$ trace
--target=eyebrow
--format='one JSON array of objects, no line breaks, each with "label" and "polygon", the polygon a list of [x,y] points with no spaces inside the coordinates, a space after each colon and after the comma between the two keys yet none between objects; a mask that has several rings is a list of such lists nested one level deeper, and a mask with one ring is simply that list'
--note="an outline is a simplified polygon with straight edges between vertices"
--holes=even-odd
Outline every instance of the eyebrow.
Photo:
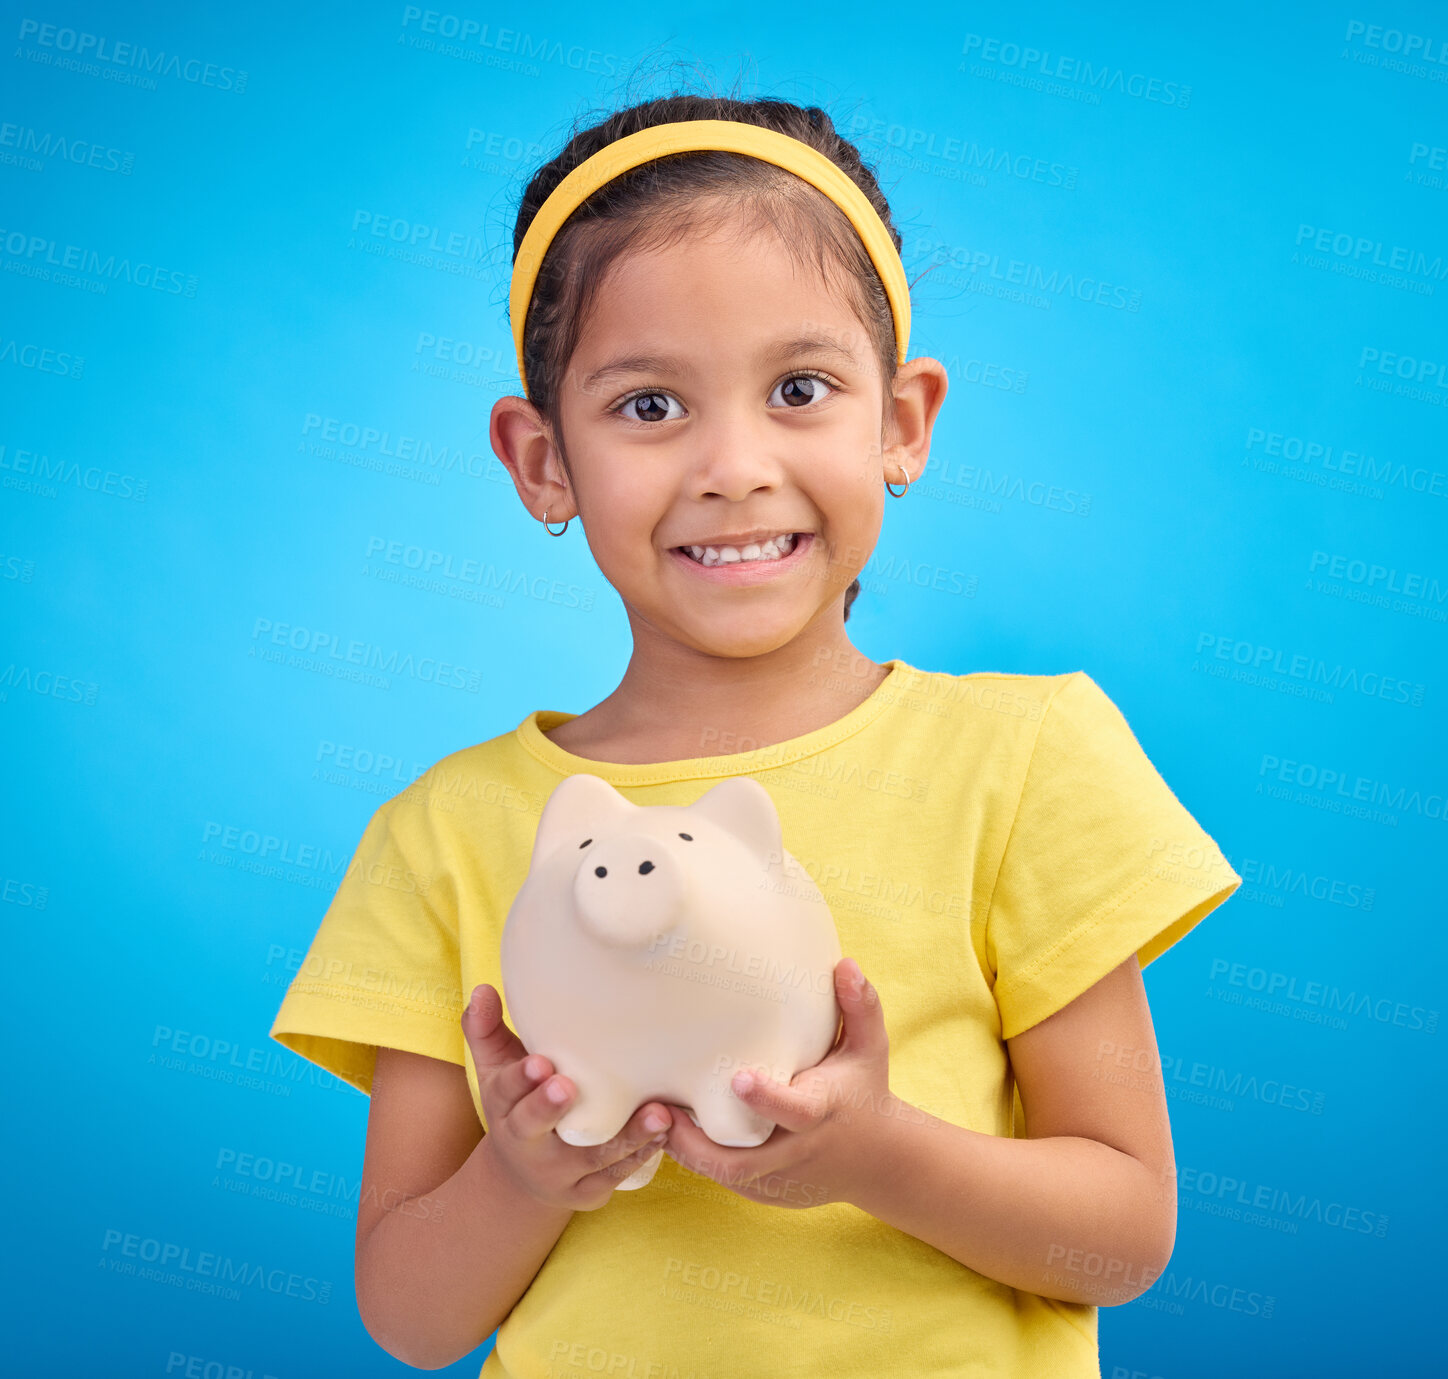
[{"label": "eyebrow", "polygon": [[[587,375],[582,381],[582,390],[587,392],[606,379],[619,375],[637,372],[672,373],[688,377],[695,371],[685,359],[655,354],[637,354],[613,360]],[[807,334],[776,342],[762,349],[756,358],[757,364],[766,365],[780,363],[804,353],[826,353],[836,355],[855,367],[860,367],[857,358],[842,342],[823,334]]]}]

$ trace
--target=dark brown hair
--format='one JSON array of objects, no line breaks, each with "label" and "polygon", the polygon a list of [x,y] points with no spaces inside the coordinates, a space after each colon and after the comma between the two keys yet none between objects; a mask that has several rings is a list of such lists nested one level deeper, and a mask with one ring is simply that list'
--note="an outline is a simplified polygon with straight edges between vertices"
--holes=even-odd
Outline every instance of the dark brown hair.
[{"label": "dark brown hair", "polygon": [[[831,200],[788,170],[749,156],[714,149],[669,154],[623,173],[597,190],[576,208],[552,240],[541,267],[526,317],[522,354],[530,399],[550,426],[566,471],[572,479],[563,445],[557,393],[608,268],[627,251],[668,247],[707,221],[708,203],[723,199],[744,212],[740,234],[771,226],[799,263],[811,260],[868,328],[884,384],[882,402],[887,410],[897,366],[894,323],[888,300],[869,255],[849,219]],[[615,140],[658,124],[697,119],[722,119],[750,123],[789,135],[821,152],[845,172],[877,210],[898,252],[903,244],[875,176],[821,108],[772,99],[740,100],[723,96],[677,93],[622,108],[589,128],[575,128],[559,155],[536,171],[522,196],[513,236],[514,261],[530,224],[553,189],[579,164]],[[845,620],[861,586],[857,577],[844,594]]]}]

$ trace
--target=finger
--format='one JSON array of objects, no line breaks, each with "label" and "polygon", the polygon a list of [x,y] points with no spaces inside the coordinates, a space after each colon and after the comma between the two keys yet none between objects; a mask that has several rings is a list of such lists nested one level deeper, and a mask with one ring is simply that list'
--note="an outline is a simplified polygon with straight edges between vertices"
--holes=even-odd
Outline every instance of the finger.
[{"label": "finger", "polygon": [[731,1081],[731,1091],[753,1111],[789,1131],[804,1131],[818,1124],[825,1109],[819,1095],[806,1088],[787,1086],[769,1077],[762,1069],[745,1069],[736,1073]]},{"label": "finger", "polygon": [[611,1172],[621,1171],[618,1176],[625,1176],[648,1159],[668,1141],[670,1113],[662,1103],[651,1102],[640,1108],[614,1139],[601,1146],[581,1147],[591,1152],[598,1171]]},{"label": "finger", "polygon": [[[512,1115],[520,1102],[541,1086],[554,1080],[555,1067],[546,1057],[536,1054],[524,1055],[493,1074],[488,1089],[488,1099],[502,1115]],[[554,1102],[549,1098],[549,1104],[565,1108],[568,1101]]]},{"label": "finger", "polygon": [[857,962],[851,958],[844,958],[835,968],[836,990],[844,1021],[840,1047],[849,1046],[852,1050],[874,1052],[888,1045],[879,993],[873,984],[866,979]]},{"label": "finger", "polygon": [[[576,1102],[578,1090],[575,1082],[560,1073],[546,1078],[518,1102],[510,1114],[516,1134],[529,1139],[542,1137],[555,1130],[562,1117]],[[600,1145],[564,1146],[594,1156],[595,1166],[604,1165],[629,1153],[660,1132],[667,1133],[671,1120],[671,1113],[661,1102],[652,1101],[639,1108],[616,1136]]]},{"label": "finger", "polygon": [[768,1172],[783,1144],[779,1138],[787,1132],[772,1127],[769,1139],[757,1147],[730,1147],[717,1144],[685,1114],[675,1115],[673,1126],[668,1134],[665,1150],[677,1163],[695,1173],[732,1186],[744,1181],[750,1176]]},{"label": "finger", "polygon": [[[571,1079],[552,1071],[549,1064],[550,1073],[537,1082],[515,1102],[508,1113],[516,1134],[528,1139],[535,1139],[546,1136],[555,1129],[559,1121],[576,1100],[577,1086]],[[526,1077],[529,1071],[522,1066],[541,1056],[532,1056],[519,1062],[519,1068]]]},{"label": "finger", "polygon": [[527,1051],[518,1037],[502,1020],[502,1000],[496,989],[488,984],[481,984],[474,988],[470,1001],[462,1013],[461,1022],[464,1035],[473,1053],[480,1074],[497,1069],[526,1056]]},{"label": "finger", "polygon": [[660,1133],[632,1151],[606,1164],[579,1180],[580,1186],[591,1186],[595,1183],[606,1181],[611,1187],[615,1187],[662,1150],[667,1142],[667,1133]]},{"label": "finger", "polygon": [[484,985],[475,988],[474,1001],[463,1011],[462,1028],[476,1067],[479,1091],[491,1108],[490,1119],[509,1114],[520,1099],[554,1071],[550,1061],[539,1055],[530,1055],[517,1036],[501,1021],[501,1002],[494,988]]}]

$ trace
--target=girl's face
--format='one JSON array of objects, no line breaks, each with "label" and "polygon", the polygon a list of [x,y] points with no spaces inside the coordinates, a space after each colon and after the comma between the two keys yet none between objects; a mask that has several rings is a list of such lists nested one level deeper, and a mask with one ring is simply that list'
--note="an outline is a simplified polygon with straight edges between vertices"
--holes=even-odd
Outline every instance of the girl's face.
[{"label": "girl's face", "polygon": [[[557,395],[576,503],[593,556],[628,608],[636,639],[648,630],[711,656],[760,656],[789,643],[824,617],[842,626],[841,601],[877,543],[882,520],[886,463],[902,456],[882,453],[882,380],[866,328],[813,270],[799,269],[775,236],[765,233],[736,244],[710,234],[693,236],[667,249],[624,256],[611,270]],[[796,543],[785,558],[700,565],[685,547],[752,546],[788,533]]]}]

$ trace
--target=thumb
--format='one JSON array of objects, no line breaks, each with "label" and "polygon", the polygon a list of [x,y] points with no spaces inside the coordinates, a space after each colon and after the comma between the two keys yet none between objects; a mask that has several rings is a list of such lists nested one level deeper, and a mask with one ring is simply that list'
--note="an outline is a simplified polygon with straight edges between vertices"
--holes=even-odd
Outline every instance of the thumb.
[{"label": "thumb", "polygon": [[874,1044],[884,1039],[883,1013],[877,989],[864,975],[854,958],[844,958],[835,968],[837,996],[844,1018],[842,1043],[858,1046]]},{"label": "thumb", "polygon": [[480,1074],[486,1069],[493,1069],[527,1056],[527,1052],[519,1038],[502,1020],[502,1000],[496,989],[486,982],[474,988],[470,1002],[462,1014],[462,1029]]}]

